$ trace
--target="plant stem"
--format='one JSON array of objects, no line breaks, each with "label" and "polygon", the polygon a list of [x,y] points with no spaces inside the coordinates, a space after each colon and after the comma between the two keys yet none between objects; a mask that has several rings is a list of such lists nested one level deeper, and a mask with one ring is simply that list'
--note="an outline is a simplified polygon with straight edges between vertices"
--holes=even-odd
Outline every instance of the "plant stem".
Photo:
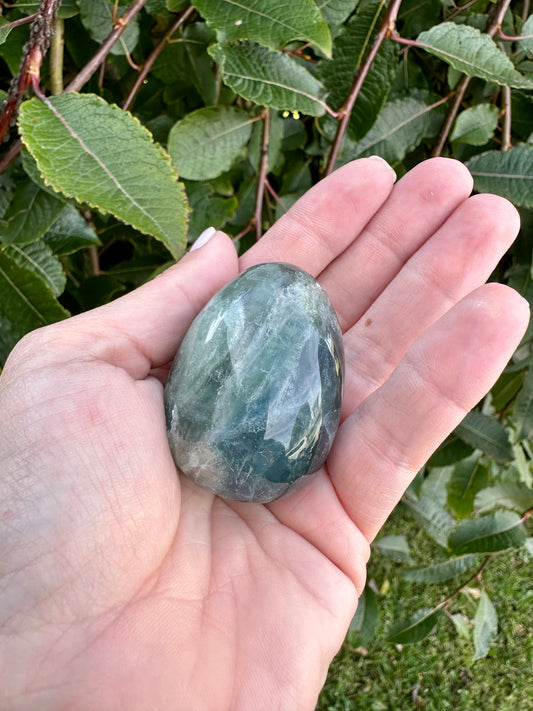
[{"label": "plant stem", "polygon": [[51,93],[56,96],[63,92],[63,71],[64,49],[64,20],[56,17],[54,23],[54,34],[51,42],[50,55],[50,71]]},{"label": "plant stem", "polygon": [[176,20],[168,29],[160,41],[153,50],[143,65],[136,80],[123,105],[123,110],[128,110],[131,106],[138,92],[156,60],[172,36],[182,24],[184,24],[195,10],[194,6],[190,5]]},{"label": "plant stem", "polygon": [[263,121],[263,131],[261,153],[260,165],[254,217],[256,234],[256,239],[259,240],[262,235],[262,212],[265,184],[268,171],[268,156],[270,132],[270,111],[267,107],[264,112]]},{"label": "plant stem", "polygon": [[432,155],[434,157],[440,156],[444,147],[458,112],[467,88],[470,82],[471,76],[463,75],[457,86],[456,92],[452,103],[446,117],[438,137],[437,142],[433,150]]},{"label": "plant stem", "polygon": [[530,7],[530,0],[524,0],[522,11],[522,21],[525,23],[529,15]]},{"label": "plant stem", "polygon": [[111,49],[123,33],[126,28],[133,19],[140,11],[148,0],[135,0],[118,19],[112,31],[95,54],[88,63],[70,83],[65,89],[65,92],[77,91],[83,87],[105,60]]},{"label": "plant stem", "polygon": [[[444,147],[458,112],[467,88],[472,77],[464,74],[457,86],[456,94],[453,102],[449,110],[432,153],[433,158],[440,156]],[[486,34],[492,37],[498,32],[501,27],[505,14],[510,6],[511,0],[500,0],[496,7],[492,18],[487,29]]]},{"label": "plant stem", "polygon": [[0,144],[4,138],[16,115],[25,93],[32,81],[32,76],[39,76],[42,60],[48,49],[53,32],[53,21],[62,0],[42,0],[39,10],[32,21],[29,40],[24,47],[19,72],[13,79],[10,86],[7,99],[0,116]]},{"label": "plant stem", "polygon": [[337,159],[353,110],[355,103],[374,60],[383,42],[387,36],[390,36],[393,31],[402,0],[391,0],[383,21],[375,37],[372,45],[365,59],[361,65],[356,75],[349,95],[339,113],[340,121],[337,130],[329,155],[325,171],[325,175],[329,175],[334,170]]},{"label": "plant stem", "polygon": [[502,91],[503,107],[503,118],[501,151],[508,151],[512,146],[511,129],[512,121],[511,98],[511,90],[509,86],[504,86]]},{"label": "plant stem", "polygon": [[459,595],[469,583],[475,580],[479,583],[481,580],[484,571],[488,564],[492,558],[492,554],[488,554],[484,559],[480,567],[463,583],[457,588],[444,600],[436,607],[440,608],[444,608],[448,607],[451,602]]}]

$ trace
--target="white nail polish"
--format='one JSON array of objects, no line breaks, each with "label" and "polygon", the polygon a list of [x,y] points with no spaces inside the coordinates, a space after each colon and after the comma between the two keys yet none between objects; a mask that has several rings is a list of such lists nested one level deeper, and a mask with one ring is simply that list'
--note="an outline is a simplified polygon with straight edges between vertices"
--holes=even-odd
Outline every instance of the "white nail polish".
[{"label": "white nail polish", "polygon": [[211,226],[206,229],[201,233],[192,246],[190,250],[191,251],[198,249],[205,245],[209,240],[215,233],[217,231],[216,228]]},{"label": "white nail polish", "polygon": [[381,156],[375,155],[371,156],[370,155],[368,159],[378,161],[386,165],[393,174],[394,175],[394,179],[396,179],[397,175],[393,168],[390,166],[388,162],[384,160]]}]

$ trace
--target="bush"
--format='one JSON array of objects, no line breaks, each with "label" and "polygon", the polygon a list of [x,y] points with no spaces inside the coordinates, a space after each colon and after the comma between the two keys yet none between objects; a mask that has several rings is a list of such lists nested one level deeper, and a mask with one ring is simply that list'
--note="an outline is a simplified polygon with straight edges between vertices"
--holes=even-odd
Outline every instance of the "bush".
[{"label": "bush", "polygon": [[[6,91],[0,122],[0,137],[11,141],[0,160],[0,364],[25,332],[104,303],[150,279],[179,257],[208,224],[227,230],[242,253],[317,180],[353,158],[377,154],[389,161],[400,175],[429,156],[449,155],[465,162],[474,176],[476,190],[502,194],[522,210],[522,234],[493,278],[510,284],[532,301],[533,182],[533,15],[528,16],[530,2],[476,0],[459,5],[452,0],[303,0],[281,3],[276,0],[197,0],[193,8],[181,0],[137,0],[131,3],[107,0],[20,1],[4,6],[0,27],[1,74]],[[440,550],[430,565],[419,566],[403,534],[384,536],[375,545],[382,553],[405,564],[403,578],[433,586],[432,604],[395,621],[388,633],[392,643],[403,644],[423,640],[448,616],[461,634],[471,634],[474,657],[486,656],[497,633],[499,619],[483,574],[509,548],[533,555],[528,521],[533,510],[533,413],[532,326],[494,389],[445,442],[411,486],[402,503]],[[376,594],[369,586],[352,627],[371,637],[377,620]],[[474,582],[478,593],[474,610],[450,612],[460,593]]]}]

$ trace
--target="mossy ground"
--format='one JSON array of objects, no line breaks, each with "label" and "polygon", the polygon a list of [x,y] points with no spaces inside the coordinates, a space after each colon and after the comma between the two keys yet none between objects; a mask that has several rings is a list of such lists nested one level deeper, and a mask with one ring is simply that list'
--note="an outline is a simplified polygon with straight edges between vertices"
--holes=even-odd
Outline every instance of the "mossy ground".
[{"label": "mossy ground", "polygon": [[[398,573],[402,566],[374,551],[369,568],[369,575],[382,592],[379,597],[380,617],[373,639],[363,641],[356,632],[350,632],[330,669],[327,681],[319,700],[317,711],[410,711],[417,708],[432,711],[529,711],[533,711],[533,560],[520,551],[499,553],[490,563],[483,576],[483,584],[495,606],[499,619],[498,635],[487,657],[473,662],[474,648],[470,630],[470,638],[461,637],[450,619],[442,619],[435,632],[419,644],[396,647],[385,640],[394,621],[409,615],[421,607],[435,605],[457,586],[457,581],[435,585],[412,584],[402,579]],[[416,556],[416,565],[430,565],[438,550],[421,530],[397,511],[388,524],[385,533],[405,534]],[[476,609],[476,584],[474,580],[472,594],[459,594],[450,607],[451,613],[460,612],[472,620]]]}]

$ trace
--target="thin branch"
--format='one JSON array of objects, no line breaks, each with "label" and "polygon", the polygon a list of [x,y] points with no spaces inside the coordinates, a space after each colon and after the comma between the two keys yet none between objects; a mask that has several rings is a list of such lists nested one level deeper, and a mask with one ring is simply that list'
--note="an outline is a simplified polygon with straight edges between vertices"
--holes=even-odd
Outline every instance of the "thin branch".
[{"label": "thin branch", "polygon": [[499,39],[506,41],[519,41],[533,38],[533,35],[520,35],[516,36],[512,35],[507,35],[499,28],[496,33]]},{"label": "thin branch", "polygon": [[483,573],[488,564],[492,559],[492,555],[488,554],[484,559],[480,567],[463,583],[450,594],[447,598],[437,605],[438,610],[439,609],[448,607],[455,597],[457,597],[464,589],[468,584],[475,580],[480,584]]},{"label": "thin branch", "polygon": [[446,19],[446,21],[451,21],[460,14],[464,11],[468,9],[472,6],[478,1],[476,0],[470,0],[466,4],[462,6],[456,7],[455,11],[450,14]]},{"label": "thin branch", "polygon": [[432,156],[436,157],[440,156],[444,147],[460,107],[471,78],[470,76],[464,75],[463,76],[457,85],[456,92],[452,103],[450,107],[438,137],[437,142],[432,152]]},{"label": "thin branch", "polygon": [[502,90],[503,112],[502,140],[501,151],[508,151],[512,146],[512,139],[511,134],[512,120],[511,97],[511,88],[505,85]]},{"label": "thin branch", "polygon": [[25,93],[32,81],[32,76],[39,75],[43,58],[48,49],[53,32],[53,21],[62,0],[42,0],[39,10],[31,25],[29,41],[24,45],[19,72],[13,79],[10,86],[7,99],[3,107],[0,117],[0,143],[1,143],[15,118]]},{"label": "thin branch", "polygon": [[12,29],[32,22],[39,16],[39,12],[34,13],[13,21],[11,21],[1,26],[3,31]]},{"label": "thin branch", "polygon": [[263,122],[263,131],[261,153],[260,165],[254,217],[256,236],[258,241],[262,235],[262,212],[265,184],[268,171],[268,157],[270,133],[270,111],[267,107],[264,112]]},{"label": "thin branch", "polygon": [[529,15],[530,9],[530,0],[524,0],[522,11],[522,21],[525,23]]},{"label": "thin branch", "polygon": [[115,25],[112,31],[92,58],[88,63],[70,83],[66,88],[65,92],[77,91],[83,87],[105,60],[113,46],[121,36],[129,24],[142,8],[146,4],[147,0],[135,0],[117,20]]},{"label": "thin branch", "polygon": [[64,45],[64,20],[60,18],[56,17],[54,23],[54,34],[51,42],[50,55],[50,72],[51,94],[58,95],[62,93],[64,88],[63,81]]},{"label": "thin branch", "polygon": [[195,8],[191,5],[182,15],[178,17],[174,23],[169,27],[167,31],[153,50],[143,65],[136,80],[123,105],[123,110],[128,110],[131,106],[146,77],[152,68],[156,60],[172,36],[179,28],[183,24],[189,19]]},{"label": "thin branch", "polygon": [[375,58],[386,37],[390,36],[394,29],[396,20],[402,0],[391,0],[383,21],[375,37],[372,45],[367,56],[361,65],[356,75],[349,95],[339,113],[340,120],[334,140],[329,155],[324,175],[328,175],[334,170],[338,155],[356,102],[364,82]]},{"label": "thin branch", "polygon": [[[464,74],[457,86],[455,97],[447,115],[438,137],[437,141],[432,153],[433,157],[440,156],[443,150],[467,89],[472,77]],[[494,11],[493,16],[488,26],[486,34],[492,37],[500,30],[503,19],[510,5],[511,0],[500,0]]]}]

